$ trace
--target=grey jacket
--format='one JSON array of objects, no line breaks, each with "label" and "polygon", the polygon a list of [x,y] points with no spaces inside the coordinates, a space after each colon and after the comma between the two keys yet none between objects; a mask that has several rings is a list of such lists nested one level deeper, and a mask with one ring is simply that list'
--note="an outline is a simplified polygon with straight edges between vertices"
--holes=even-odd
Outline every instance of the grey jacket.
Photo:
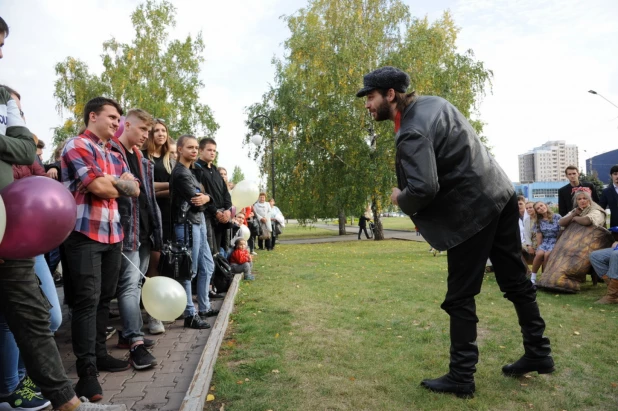
[{"label": "grey jacket", "polygon": [[497,217],[514,193],[513,187],[507,176],[489,153],[466,118],[449,102],[439,97],[431,96],[422,96],[417,98],[402,112],[400,129],[396,136],[396,170],[398,186],[402,191],[398,198],[399,205],[403,212],[410,216],[425,239],[436,249],[445,250],[455,246],[470,238]]},{"label": "grey jacket", "polygon": [[[153,250],[161,250],[162,246],[162,223],[160,210],[156,200],[154,188],[154,164],[149,160],[144,158],[140,150],[135,146],[133,150],[136,154],[141,166],[141,175],[135,176],[140,181],[140,190],[145,190],[148,203],[148,210],[150,211],[149,220],[153,227],[153,233],[151,237]],[[123,251],[138,251],[140,244],[139,240],[140,234],[139,199],[132,197],[118,197],[117,202],[124,234],[123,245]],[[128,163],[124,147],[121,142],[116,139],[112,139],[111,144],[113,149],[121,153],[128,168]]]}]

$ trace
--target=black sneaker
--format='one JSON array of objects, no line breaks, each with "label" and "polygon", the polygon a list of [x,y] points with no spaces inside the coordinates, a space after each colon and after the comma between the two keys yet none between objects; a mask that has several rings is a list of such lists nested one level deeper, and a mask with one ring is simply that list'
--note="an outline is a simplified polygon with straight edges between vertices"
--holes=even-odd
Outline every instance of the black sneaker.
[{"label": "black sneaker", "polygon": [[116,333],[116,329],[113,327],[106,327],[106,340],[108,340]]},{"label": "black sneaker", "polygon": [[99,383],[98,378],[98,373],[94,366],[90,366],[82,376],[81,374],[78,382],[74,388],[75,392],[78,397],[83,397],[87,398],[91,402],[100,401],[103,397],[102,393],[102,389]]},{"label": "black sneaker", "polygon": [[146,349],[145,344],[139,344],[130,350],[130,356],[129,361],[133,367],[138,370],[145,369],[158,364],[156,358]]},{"label": "black sneaker", "polygon": [[[40,387],[31,380],[29,376],[26,375],[20,382],[17,388],[18,389],[22,388],[23,387],[27,388],[33,391],[38,394],[42,394],[41,393]],[[0,410],[2,409],[0,406]]]},{"label": "black sneaker", "polygon": [[184,320],[184,328],[201,329],[209,329],[211,325],[206,322],[207,321],[202,320],[199,315],[196,314],[192,317],[186,317]]},{"label": "black sneaker", "polygon": [[[119,331],[118,336],[118,342],[116,347],[120,349],[129,349],[131,345],[130,341],[122,336],[122,335]],[[151,339],[145,338],[143,340],[143,344],[146,348],[150,348],[154,346],[155,345],[155,341]]]},{"label": "black sneaker", "polygon": [[18,387],[14,392],[9,395],[4,397],[0,397],[0,410],[41,410],[51,405],[50,401],[46,400],[39,394],[26,387]]},{"label": "black sneaker", "polygon": [[217,316],[219,314],[219,310],[215,310],[211,309],[205,312],[199,312],[199,316],[203,319],[205,318]]},{"label": "black sneaker", "polygon": [[223,299],[224,297],[223,295],[215,293],[211,291],[209,293],[209,300],[216,299]]},{"label": "black sneaker", "polygon": [[128,361],[117,359],[108,354],[105,357],[97,358],[96,363],[98,370],[103,371],[114,372],[118,372],[126,370],[130,368],[130,365]]}]

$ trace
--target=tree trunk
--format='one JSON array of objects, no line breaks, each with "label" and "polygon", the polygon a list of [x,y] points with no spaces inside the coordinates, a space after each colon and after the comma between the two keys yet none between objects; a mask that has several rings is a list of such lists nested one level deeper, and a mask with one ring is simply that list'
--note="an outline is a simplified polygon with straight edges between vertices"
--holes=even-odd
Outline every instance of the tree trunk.
[{"label": "tree trunk", "polygon": [[346,223],[347,219],[346,217],[345,210],[341,209],[340,208],[338,217],[339,225],[339,235],[346,235]]},{"label": "tree trunk", "polygon": [[371,207],[373,215],[374,221],[374,240],[379,241],[384,239],[384,235],[382,223],[380,217],[380,210],[375,198],[373,195]]}]

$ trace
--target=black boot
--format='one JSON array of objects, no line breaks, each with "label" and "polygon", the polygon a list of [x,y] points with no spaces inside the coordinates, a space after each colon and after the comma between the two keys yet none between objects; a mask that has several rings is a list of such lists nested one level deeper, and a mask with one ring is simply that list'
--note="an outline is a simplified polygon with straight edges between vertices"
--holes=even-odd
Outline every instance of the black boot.
[{"label": "black boot", "polygon": [[476,370],[475,366],[478,361],[478,348],[476,344],[476,322],[472,321],[466,321],[451,317],[450,324],[450,336],[451,340],[449,373],[439,378],[430,380],[428,379],[422,381],[421,386],[435,392],[448,393],[454,394],[460,398],[473,398],[475,390],[474,376],[473,375]]},{"label": "black boot", "polygon": [[546,374],[551,373],[555,370],[553,358],[551,356],[550,340],[542,335],[545,329],[545,323],[540,314],[537,301],[525,304],[515,304],[515,308],[518,316],[522,334],[525,353],[519,360],[512,364],[508,364],[501,369],[506,376],[520,377],[530,372],[536,371],[540,374]]}]

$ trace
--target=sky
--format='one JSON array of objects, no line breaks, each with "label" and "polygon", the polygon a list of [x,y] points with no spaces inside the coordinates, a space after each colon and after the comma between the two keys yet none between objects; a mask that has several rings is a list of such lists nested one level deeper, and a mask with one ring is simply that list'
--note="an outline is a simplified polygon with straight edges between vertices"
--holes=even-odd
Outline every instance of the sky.
[{"label": "sky", "polygon": [[[436,20],[448,8],[460,30],[458,46],[461,51],[472,49],[476,57],[494,74],[491,87],[480,106],[480,119],[486,123],[484,130],[497,160],[513,181],[518,181],[518,155],[551,140],[564,140],[579,147],[580,168],[584,167],[584,158],[618,148],[618,109],[598,95],[589,94],[587,90],[593,90],[618,105],[618,0],[405,0],[413,16]],[[219,153],[218,163],[230,171],[238,165],[249,180],[264,181],[255,162],[248,157],[248,148],[241,143],[245,134],[245,108],[256,102],[274,81],[273,57],[284,55],[283,43],[290,33],[280,16],[289,15],[308,4],[306,0],[239,0],[232,2],[208,0],[173,0],[177,13],[177,24],[170,34],[173,39],[202,32],[206,47],[200,77],[204,84],[199,99],[210,106],[220,127],[216,135]],[[122,42],[130,42],[134,35],[129,15],[141,1],[135,0],[0,0],[0,14],[8,23],[11,31],[3,49],[4,57],[0,64],[0,83],[8,85],[20,92],[28,127],[48,144],[44,158],[51,156],[52,128],[62,124],[53,95],[55,76],[54,66],[70,56],[83,60],[93,72],[100,73],[103,69],[100,56],[103,42],[113,37]]]}]

